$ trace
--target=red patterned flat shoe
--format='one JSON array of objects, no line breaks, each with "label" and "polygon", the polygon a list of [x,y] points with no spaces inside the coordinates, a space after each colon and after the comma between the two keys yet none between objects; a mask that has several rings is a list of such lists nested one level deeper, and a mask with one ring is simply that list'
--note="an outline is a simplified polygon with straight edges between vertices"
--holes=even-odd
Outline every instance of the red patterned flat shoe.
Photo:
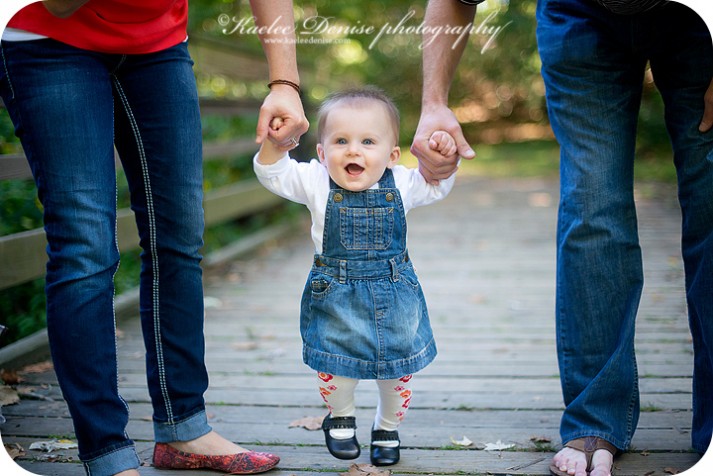
[{"label": "red patterned flat shoe", "polygon": [[182,452],[165,443],[155,443],[153,462],[154,467],[164,469],[209,469],[231,474],[251,474],[265,472],[275,467],[281,459],[277,456],[269,453],[251,451],[227,455],[205,455]]}]

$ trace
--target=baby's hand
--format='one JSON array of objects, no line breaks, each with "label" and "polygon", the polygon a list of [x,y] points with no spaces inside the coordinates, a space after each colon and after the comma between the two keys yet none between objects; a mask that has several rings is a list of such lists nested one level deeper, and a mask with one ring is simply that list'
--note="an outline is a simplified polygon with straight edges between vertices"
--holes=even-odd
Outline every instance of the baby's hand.
[{"label": "baby's hand", "polygon": [[429,139],[429,147],[433,150],[440,153],[443,157],[452,157],[457,154],[458,151],[455,140],[448,132],[440,130],[434,132]]},{"label": "baby's hand", "polygon": [[279,130],[282,126],[284,121],[279,117],[274,117],[270,123],[270,128],[273,130]]},{"label": "baby's hand", "polygon": [[[268,135],[268,139],[262,143],[258,155],[258,162],[265,164],[273,164],[283,157],[286,152],[294,148],[299,144],[293,141],[287,146],[281,146],[278,144]],[[279,117],[274,117],[269,125],[270,129],[276,131],[283,127],[283,120]]]}]

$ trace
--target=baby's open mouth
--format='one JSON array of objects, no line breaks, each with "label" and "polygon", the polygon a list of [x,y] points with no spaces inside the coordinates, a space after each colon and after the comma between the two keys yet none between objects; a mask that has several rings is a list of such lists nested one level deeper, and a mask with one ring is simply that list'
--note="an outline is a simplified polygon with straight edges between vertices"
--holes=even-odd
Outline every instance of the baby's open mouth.
[{"label": "baby's open mouth", "polygon": [[364,170],[364,167],[361,166],[355,163],[351,163],[347,165],[346,170],[349,175],[357,175],[361,174]]}]

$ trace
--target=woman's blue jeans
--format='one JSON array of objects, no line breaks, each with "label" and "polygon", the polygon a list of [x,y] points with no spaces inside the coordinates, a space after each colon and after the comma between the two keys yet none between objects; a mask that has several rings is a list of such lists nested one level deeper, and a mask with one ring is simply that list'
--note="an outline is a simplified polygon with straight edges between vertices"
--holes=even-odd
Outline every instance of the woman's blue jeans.
[{"label": "woman's blue jeans", "polygon": [[550,119],[561,148],[561,189],[557,243],[557,293],[556,310],[558,354],[565,407],[560,429],[563,442],[585,436],[601,436],[622,450],[629,446],[639,417],[639,398],[634,343],[635,318],[643,285],[642,260],[639,244],[633,190],[633,175],[636,127],[647,60],[665,104],[665,120],[673,148],[682,217],[682,242],[688,310],[695,355],[693,402],[692,447],[702,453],[709,447],[713,425],[713,246],[713,132],[700,133],[697,128],[703,114],[704,95],[713,77],[713,51],[710,34],[702,20],[688,8],[674,2],[644,14],[625,16],[612,14],[591,0],[539,0],[537,14],[537,34]]},{"label": "woman's blue jeans", "polygon": [[46,280],[48,334],[57,377],[72,416],[82,461],[93,476],[109,475],[140,465],[132,442],[127,435],[128,407],[118,392],[113,276],[120,262],[116,238],[116,185],[114,145],[118,151],[130,187],[131,205],[136,217],[141,243],[140,310],[146,349],[147,382],[154,409],[155,439],[162,442],[193,439],[210,431],[205,415],[203,395],[208,382],[204,359],[202,273],[199,265],[203,231],[201,129],[196,87],[186,43],[151,55],[113,55],[89,52],[48,39],[22,42],[3,42],[0,90],[32,170],[44,212],[48,257]]}]

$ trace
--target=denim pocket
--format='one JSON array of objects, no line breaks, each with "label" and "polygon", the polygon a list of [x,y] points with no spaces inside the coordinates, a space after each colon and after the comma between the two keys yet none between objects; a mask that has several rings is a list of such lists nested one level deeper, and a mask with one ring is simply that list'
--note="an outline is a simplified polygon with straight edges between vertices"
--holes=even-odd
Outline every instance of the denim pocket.
[{"label": "denim pocket", "polygon": [[418,293],[421,287],[420,283],[413,267],[411,266],[401,271],[400,276],[403,281],[413,290]]},{"label": "denim pocket", "polygon": [[385,250],[391,245],[394,221],[394,208],[348,208],[340,208],[340,242],[347,250]]},{"label": "denim pocket", "polygon": [[317,299],[323,299],[330,293],[333,288],[334,278],[330,276],[322,274],[314,274],[310,279],[310,288],[312,296]]}]

